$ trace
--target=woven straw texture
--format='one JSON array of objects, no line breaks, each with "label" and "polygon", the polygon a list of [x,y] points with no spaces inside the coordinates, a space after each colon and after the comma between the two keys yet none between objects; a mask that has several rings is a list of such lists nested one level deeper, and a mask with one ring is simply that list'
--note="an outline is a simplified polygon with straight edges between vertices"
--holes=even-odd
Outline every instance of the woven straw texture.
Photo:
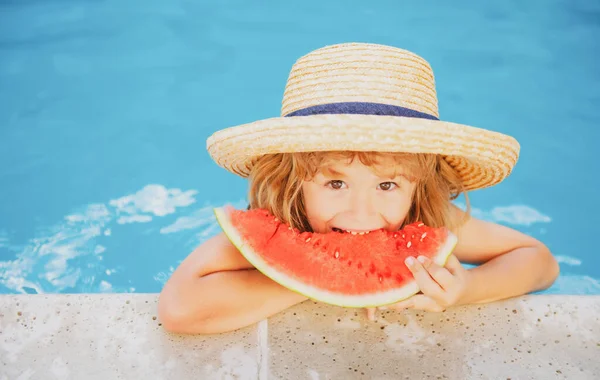
[{"label": "woven straw texture", "polygon": [[392,47],[372,44],[350,43],[325,47],[314,51],[296,61],[291,70],[282,101],[281,116],[220,130],[207,139],[208,152],[218,165],[243,177],[247,177],[255,160],[262,155],[272,153],[344,150],[390,152],[434,153],[442,155],[461,176],[466,190],[488,187],[499,183],[509,175],[517,161],[519,153],[519,144],[514,138],[500,133],[450,122],[415,118],[377,115],[337,114],[285,117],[289,113],[316,105],[345,102],[361,102],[380,103],[404,107],[439,117],[435,81],[431,67],[424,59],[408,51]]}]

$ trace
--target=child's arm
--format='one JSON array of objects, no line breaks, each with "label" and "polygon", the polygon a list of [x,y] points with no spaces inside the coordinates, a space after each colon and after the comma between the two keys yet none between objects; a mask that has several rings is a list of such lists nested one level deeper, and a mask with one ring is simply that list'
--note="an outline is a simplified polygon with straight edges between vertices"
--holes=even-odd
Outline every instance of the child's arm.
[{"label": "child's arm", "polygon": [[158,308],[159,317],[166,330],[179,333],[216,333],[234,330],[257,322],[305,300],[306,298],[279,285],[257,271],[239,252],[230,242],[224,234],[220,233],[199,246],[183,261],[166,283],[159,297]]},{"label": "child's arm", "polygon": [[[469,288],[460,303],[484,303],[521,295],[547,288],[555,281],[559,274],[559,265],[547,247],[542,243],[534,238],[512,229],[501,225],[471,218],[465,224],[458,232],[458,244],[453,254],[462,262],[476,264],[481,264],[477,267],[469,270],[470,275]],[[462,210],[455,210],[462,215]]]}]

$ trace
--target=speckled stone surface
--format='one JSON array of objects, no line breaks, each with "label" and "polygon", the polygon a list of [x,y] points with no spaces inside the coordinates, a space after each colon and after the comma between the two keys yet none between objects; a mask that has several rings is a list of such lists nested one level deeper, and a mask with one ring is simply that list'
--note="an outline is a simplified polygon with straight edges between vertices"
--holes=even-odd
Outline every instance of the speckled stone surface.
[{"label": "speckled stone surface", "polygon": [[156,316],[157,294],[97,294],[93,295],[0,295],[0,379],[261,379],[578,379],[600,379],[600,296],[529,296],[496,303],[455,308],[444,313],[400,312],[388,311],[379,315],[376,322],[368,322],[363,310],[345,309],[308,301],[253,326],[229,333],[207,336],[187,336],[164,332]]}]

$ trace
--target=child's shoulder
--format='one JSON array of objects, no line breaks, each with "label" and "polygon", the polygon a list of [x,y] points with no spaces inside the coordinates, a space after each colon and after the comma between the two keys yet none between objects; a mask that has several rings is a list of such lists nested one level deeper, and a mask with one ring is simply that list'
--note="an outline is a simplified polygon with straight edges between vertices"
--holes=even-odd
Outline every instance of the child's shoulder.
[{"label": "child's shoulder", "polygon": [[543,246],[543,243],[534,238],[519,231],[500,224],[478,219],[472,216],[466,216],[464,211],[453,205],[452,208],[457,217],[462,218],[466,217],[466,221],[460,226],[456,232],[458,240],[454,253],[459,260],[466,263],[479,264],[490,260],[500,255],[518,248],[532,246]]}]

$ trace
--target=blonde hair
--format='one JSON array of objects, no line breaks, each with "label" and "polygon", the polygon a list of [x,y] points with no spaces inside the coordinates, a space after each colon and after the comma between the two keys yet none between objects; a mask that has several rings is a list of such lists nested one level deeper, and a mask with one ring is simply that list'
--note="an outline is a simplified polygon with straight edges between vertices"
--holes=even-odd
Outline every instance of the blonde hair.
[{"label": "blonde hair", "polygon": [[[312,178],[321,170],[325,170],[332,160],[347,159],[349,164],[356,158],[379,174],[395,176],[393,170],[399,166],[386,164],[391,160],[396,164],[401,164],[408,172],[409,180],[416,182],[412,205],[404,221],[404,225],[420,221],[431,227],[440,227],[445,226],[454,231],[464,220],[453,213],[451,201],[464,192],[462,184],[457,174],[440,155],[427,154],[361,152],[330,152],[288,153],[270,154],[259,158],[252,168],[250,175],[249,209],[259,208],[266,209],[279,219],[302,231],[313,231],[306,216],[302,193],[302,182]],[[467,207],[466,218],[469,213],[469,201],[465,192]]]}]

